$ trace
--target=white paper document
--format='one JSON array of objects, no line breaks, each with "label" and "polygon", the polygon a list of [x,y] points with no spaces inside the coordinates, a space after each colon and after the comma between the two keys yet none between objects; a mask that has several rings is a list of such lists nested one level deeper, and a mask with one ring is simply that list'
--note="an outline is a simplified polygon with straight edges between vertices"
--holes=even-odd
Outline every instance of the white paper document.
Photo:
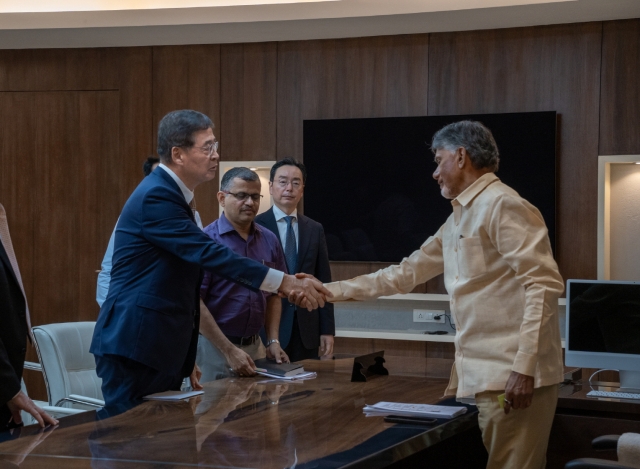
[{"label": "white paper document", "polygon": [[372,416],[383,416],[392,415],[416,417],[424,417],[449,419],[465,413],[468,408],[460,406],[460,407],[436,405],[387,402],[386,402],[380,402],[373,405],[367,405],[362,409],[367,417]]},{"label": "white paper document", "polygon": [[280,380],[285,380],[289,381],[298,380],[312,379],[317,377],[316,372],[305,372],[290,376],[285,377],[270,373],[261,371],[256,371],[256,374],[262,376]]},{"label": "white paper document", "polygon": [[204,391],[200,390],[201,391],[168,391],[146,395],[143,399],[148,400],[152,400],[175,401],[182,400],[190,398],[199,395],[204,394]]}]

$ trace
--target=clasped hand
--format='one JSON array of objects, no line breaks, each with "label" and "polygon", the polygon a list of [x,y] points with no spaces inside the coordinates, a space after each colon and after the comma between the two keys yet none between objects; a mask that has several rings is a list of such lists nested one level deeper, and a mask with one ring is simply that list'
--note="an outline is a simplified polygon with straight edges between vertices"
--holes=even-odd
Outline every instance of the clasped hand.
[{"label": "clasped hand", "polygon": [[285,275],[278,293],[282,298],[288,298],[291,303],[311,311],[323,307],[328,298],[333,298],[331,292],[325,288],[320,281],[312,275],[300,273],[293,275]]},{"label": "clasped hand", "polygon": [[285,275],[279,291],[279,295],[284,298],[288,298],[290,302],[311,311],[324,306],[328,298],[334,297],[323,285],[320,281],[310,274],[298,273],[294,275]]}]

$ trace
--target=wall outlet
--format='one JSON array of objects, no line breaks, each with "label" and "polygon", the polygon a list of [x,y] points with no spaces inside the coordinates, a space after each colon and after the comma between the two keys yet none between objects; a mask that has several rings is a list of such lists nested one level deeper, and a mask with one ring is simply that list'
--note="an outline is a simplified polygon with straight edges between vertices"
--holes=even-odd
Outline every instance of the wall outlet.
[{"label": "wall outlet", "polygon": [[431,310],[413,309],[413,322],[424,322],[445,323],[445,310]]}]

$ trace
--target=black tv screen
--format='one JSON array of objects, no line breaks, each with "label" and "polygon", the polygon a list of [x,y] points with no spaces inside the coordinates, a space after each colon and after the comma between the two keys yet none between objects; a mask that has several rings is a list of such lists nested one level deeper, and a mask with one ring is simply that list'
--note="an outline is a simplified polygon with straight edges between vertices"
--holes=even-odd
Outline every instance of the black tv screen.
[{"label": "black tv screen", "polygon": [[492,131],[500,152],[501,161],[497,176],[540,210],[546,222],[553,250],[555,248],[556,112],[533,112],[527,113],[352,119],[306,120],[303,124],[303,157],[309,173],[304,200],[304,213],[324,225],[330,261],[398,262],[415,250],[446,221],[452,210],[450,201],[443,198],[432,174],[436,167],[430,145],[434,133],[447,124],[466,119],[481,121]]}]

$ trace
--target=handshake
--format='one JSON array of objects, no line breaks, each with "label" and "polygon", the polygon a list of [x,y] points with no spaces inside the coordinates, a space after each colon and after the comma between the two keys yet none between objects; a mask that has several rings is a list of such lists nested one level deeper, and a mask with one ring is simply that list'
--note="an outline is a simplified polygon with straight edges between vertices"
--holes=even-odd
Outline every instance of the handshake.
[{"label": "handshake", "polygon": [[286,298],[292,303],[311,311],[324,306],[328,299],[334,296],[324,287],[322,283],[310,274],[298,273],[294,275],[285,275],[278,291],[279,296]]}]

